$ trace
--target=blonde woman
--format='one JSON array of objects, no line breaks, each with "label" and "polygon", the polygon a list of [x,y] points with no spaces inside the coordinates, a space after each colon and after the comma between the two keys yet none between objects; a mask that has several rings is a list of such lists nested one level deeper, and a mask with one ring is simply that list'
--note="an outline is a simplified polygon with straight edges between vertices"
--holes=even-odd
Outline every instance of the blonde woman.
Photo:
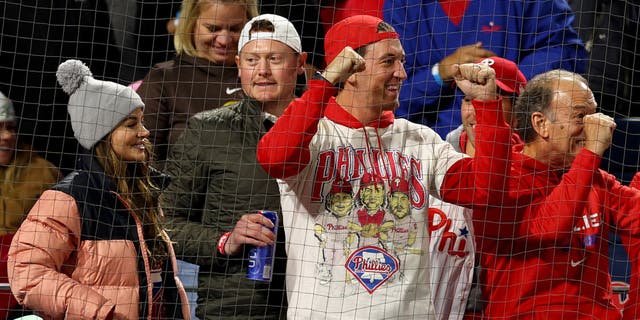
[{"label": "blonde woman", "polygon": [[163,169],[169,146],[175,142],[185,127],[188,118],[199,112],[224,106],[226,102],[240,100],[242,94],[237,81],[238,73],[235,63],[240,32],[247,21],[259,14],[256,0],[184,0],[182,5],[174,38],[174,45],[177,53],[174,59],[158,64],[148,73],[138,91],[145,104],[145,119],[151,133],[150,138],[156,149],[156,168]]},{"label": "blonde woman", "polygon": [[58,81],[70,96],[68,109],[75,137],[88,152],[78,155],[77,169],[41,196],[14,237],[9,254],[8,269],[12,292],[20,303],[47,319],[189,319],[189,312],[185,291],[176,275],[177,265],[172,245],[162,226],[162,216],[157,199],[159,182],[155,180],[148,162],[150,153],[149,132],[142,123],[144,105],[138,95],[130,88],[110,82],[95,80],[83,62],[69,59],[58,67]]}]

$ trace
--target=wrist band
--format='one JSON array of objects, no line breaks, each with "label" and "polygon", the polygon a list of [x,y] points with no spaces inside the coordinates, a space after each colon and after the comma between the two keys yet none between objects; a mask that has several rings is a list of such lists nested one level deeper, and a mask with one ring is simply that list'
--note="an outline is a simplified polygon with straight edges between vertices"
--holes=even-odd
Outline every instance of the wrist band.
[{"label": "wrist band", "polygon": [[437,63],[432,67],[431,71],[432,75],[439,86],[443,86],[444,84],[440,76],[439,71],[439,63]]},{"label": "wrist band", "polygon": [[220,238],[217,245],[217,251],[222,255],[226,255],[225,248],[226,243],[231,234],[231,232],[225,232]]},{"label": "wrist band", "polygon": [[324,77],[320,71],[316,71],[316,73],[312,76],[312,80],[318,80],[325,81],[330,83],[330,81],[329,81]]}]

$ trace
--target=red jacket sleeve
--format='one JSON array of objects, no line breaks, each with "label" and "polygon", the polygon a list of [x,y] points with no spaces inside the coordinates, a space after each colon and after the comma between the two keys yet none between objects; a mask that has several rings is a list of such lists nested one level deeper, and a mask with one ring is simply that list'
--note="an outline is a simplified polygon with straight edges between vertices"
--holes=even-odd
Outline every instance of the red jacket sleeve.
[{"label": "red jacket sleeve", "polygon": [[[556,243],[562,238],[559,234],[566,234],[567,241],[577,218],[581,216],[588,199],[601,158],[584,148],[577,156],[568,172],[564,174],[556,186],[552,186],[548,177],[541,179],[534,177],[525,178],[522,174],[532,174],[520,172],[514,169],[510,180],[509,193],[503,200],[502,205],[488,207],[481,210],[474,210],[474,219],[480,233],[486,237],[508,239],[523,239],[539,241],[547,240]],[[539,174],[549,174],[544,172]]]},{"label": "red jacket sleeve", "polygon": [[309,89],[299,98],[293,100],[283,114],[269,131],[258,143],[257,160],[269,175],[275,178],[284,178],[292,176],[303,170],[310,161],[309,143],[317,131],[319,121],[323,116],[326,103],[338,90],[328,82],[320,80],[310,80]]},{"label": "red jacket sleeve", "polygon": [[499,99],[481,102],[473,100],[476,116],[476,153],[474,158],[465,158],[458,161],[447,171],[441,187],[441,196],[444,201],[462,206],[473,207],[491,205],[501,205],[506,193],[511,151],[511,130],[504,120],[502,113],[502,98]]},{"label": "red jacket sleeve", "polygon": [[[549,241],[557,243],[564,233],[568,242],[570,232],[575,224],[577,219],[581,217],[589,200],[589,194],[592,190],[596,176],[600,174],[598,168],[601,161],[601,157],[584,148],[576,157],[569,171],[564,174],[559,184],[545,197],[534,197],[532,202],[531,191],[526,191],[513,197],[517,201],[513,204],[525,212],[519,225],[519,234],[531,240]],[[529,189],[534,188],[530,185]]]}]

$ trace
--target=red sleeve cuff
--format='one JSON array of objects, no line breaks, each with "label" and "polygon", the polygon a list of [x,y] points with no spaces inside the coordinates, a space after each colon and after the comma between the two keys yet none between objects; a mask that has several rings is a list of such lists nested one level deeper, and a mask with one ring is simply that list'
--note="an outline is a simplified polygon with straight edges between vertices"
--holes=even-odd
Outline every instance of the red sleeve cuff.
[{"label": "red sleeve cuff", "polygon": [[581,168],[595,172],[599,169],[601,163],[602,157],[585,148],[583,148],[578,154],[571,167],[577,167]]},{"label": "red sleeve cuff", "polygon": [[308,81],[307,88],[308,86],[308,91],[314,89],[324,89],[325,93],[324,95],[333,96],[337,94],[338,90],[335,86],[328,81],[326,80],[321,80],[313,79]]},{"label": "red sleeve cuff", "polygon": [[495,125],[495,126],[499,125],[501,126],[506,125],[503,114],[502,105],[502,97],[500,97],[496,100],[489,100],[485,101],[471,100],[474,107],[478,124]]}]

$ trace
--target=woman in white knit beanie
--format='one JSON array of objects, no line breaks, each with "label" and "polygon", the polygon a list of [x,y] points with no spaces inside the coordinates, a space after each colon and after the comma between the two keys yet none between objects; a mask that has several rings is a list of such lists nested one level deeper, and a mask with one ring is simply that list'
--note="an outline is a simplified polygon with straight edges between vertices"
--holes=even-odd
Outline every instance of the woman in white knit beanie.
[{"label": "woman in white knit beanie", "polygon": [[12,291],[19,302],[49,319],[189,319],[189,310],[185,292],[177,276],[177,265],[172,245],[162,225],[162,217],[157,198],[162,182],[148,165],[150,154],[149,132],[144,126],[142,120],[144,105],[134,90],[116,83],[94,79],[88,67],[78,60],[69,60],[59,65],[57,78],[64,91],[70,95],[68,109],[75,138],[87,151],[78,155],[77,169],[55,186],[44,192],[14,237],[9,256],[9,277]]}]

